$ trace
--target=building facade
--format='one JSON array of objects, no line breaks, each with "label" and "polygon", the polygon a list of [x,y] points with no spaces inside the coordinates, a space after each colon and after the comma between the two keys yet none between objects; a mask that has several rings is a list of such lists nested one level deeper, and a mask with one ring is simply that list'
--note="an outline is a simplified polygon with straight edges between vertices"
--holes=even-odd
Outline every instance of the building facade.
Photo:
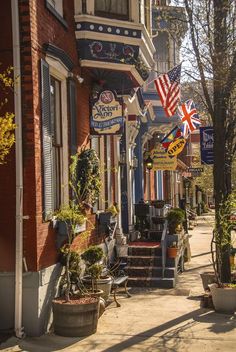
[{"label": "building facade", "polygon": [[[2,224],[0,255],[0,277],[1,316],[0,329],[14,329],[17,336],[21,337],[25,333],[32,336],[38,336],[48,329],[50,321],[50,303],[56,292],[56,285],[60,270],[56,240],[56,232],[53,227],[52,212],[69,201],[68,179],[70,156],[83,147],[96,149],[101,163],[103,187],[100,198],[90,215],[90,220],[95,227],[86,243],[79,243],[82,249],[90,244],[102,244],[104,237],[97,229],[97,214],[105,210],[114,202],[118,203],[121,211],[118,217],[118,234],[122,239],[123,233],[128,233],[133,224],[132,204],[134,197],[134,154],[135,140],[140,127],[140,121],[152,112],[151,107],[145,104],[140,96],[139,87],[143,85],[154,64],[153,55],[155,51],[151,38],[152,16],[151,2],[142,0],[137,3],[132,0],[111,1],[93,0],[12,0],[1,3],[0,26],[2,35],[0,39],[1,61],[2,69],[13,65],[15,77],[15,94],[9,97],[7,109],[14,112],[17,125],[15,146],[0,170],[0,193],[5,202],[1,204]],[[110,92],[122,100],[124,123],[124,134],[98,133],[91,133],[90,115],[93,99],[101,97],[102,92]],[[114,238],[111,247],[116,242]]]}]

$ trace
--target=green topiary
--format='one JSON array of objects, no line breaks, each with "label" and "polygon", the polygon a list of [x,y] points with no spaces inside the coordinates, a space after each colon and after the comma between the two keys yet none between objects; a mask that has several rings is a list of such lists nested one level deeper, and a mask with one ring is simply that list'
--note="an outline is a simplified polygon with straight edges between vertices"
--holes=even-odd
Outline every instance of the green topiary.
[{"label": "green topiary", "polygon": [[101,248],[97,246],[90,246],[85,252],[81,254],[81,258],[86,262],[86,264],[90,266],[100,261],[103,257],[103,252],[102,248]]},{"label": "green topiary", "polygon": [[72,177],[70,181],[70,185],[74,192],[74,196],[77,198],[77,202],[81,204],[92,206],[97,200],[99,196],[101,188],[100,168],[99,159],[96,153],[93,149],[82,149],[81,152],[76,154],[72,156],[72,162],[70,168],[70,173]]},{"label": "green topiary", "polygon": [[169,229],[170,234],[172,234],[176,233],[176,228],[180,225],[181,227],[185,219],[185,214],[184,210],[183,210],[179,208],[174,208],[170,210],[167,215],[167,218]]},{"label": "green topiary", "polygon": [[86,273],[90,276],[91,280],[92,288],[93,293],[96,288],[97,290],[97,280],[100,276],[102,272],[103,266],[99,263],[103,257],[103,249],[97,246],[90,246],[85,252],[81,254],[81,258],[85,261],[86,267]]}]

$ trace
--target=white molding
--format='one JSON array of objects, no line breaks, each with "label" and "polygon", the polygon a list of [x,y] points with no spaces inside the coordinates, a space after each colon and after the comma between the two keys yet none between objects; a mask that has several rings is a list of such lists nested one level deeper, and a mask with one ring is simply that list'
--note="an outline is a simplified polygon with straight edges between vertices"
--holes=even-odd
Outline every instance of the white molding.
[{"label": "white molding", "polygon": [[108,25],[120,27],[129,28],[135,30],[143,30],[143,25],[140,23],[135,23],[133,22],[116,19],[112,19],[103,17],[93,16],[86,14],[82,14],[84,15],[75,15],[75,22],[90,22],[103,25]]},{"label": "white molding", "polygon": [[69,199],[68,178],[68,153],[69,155],[68,146],[68,114],[67,91],[67,77],[69,76],[69,72],[62,63],[61,61],[46,55],[46,60],[49,65],[49,70],[50,74],[61,82],[61,110],[62,120],[61,118],[62,126],[62,145],[63,145],[61,153],[62,153],[61,158],[62,162],[61,169],[61,180],[63,184],[61,198],[62,196],[62,203],[67,203]]},{"label": "white molding", "polygon": [[132,45],[140,46],[142,41],[142,38],[133,37],[129,36],[124,36],[113,34],[101,32],[85,31],[87,30],[81,31],[77,31],[79,30],[75,31],[76,37],[76,39],[83,39],[98,40],[114,42],[127,44]]}]

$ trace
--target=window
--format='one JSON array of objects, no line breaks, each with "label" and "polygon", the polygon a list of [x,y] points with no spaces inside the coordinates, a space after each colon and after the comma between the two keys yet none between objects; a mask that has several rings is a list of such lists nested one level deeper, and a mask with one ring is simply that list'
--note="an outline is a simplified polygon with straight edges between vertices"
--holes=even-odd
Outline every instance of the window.
[{"label": "window", "polygon": [[54,210],[58,209],[62,203],[66,204],[69,198],[68,181],[68,118],[67,120],[68,108],[67,102],[68,94],[68,88],[67,84],[68,72],[62,64],[53,58],[47,57],[46,60],[41,59],[41,100],[42,154],[42,183],[43,217],[44,221],[48,221],[51,217]]},{"label": "window", "polygon": [[63,1],[61,0],[47,0],[47,2],[62,18],[63,16]]},{"label": "window", "polygon": [[52,166],[53,196],[53,200],[54,210],[59,209],[61,202],[61,159],[62,139],[61,116],[61,87],[60,82],[52,76],[50,76],[50,90],[51,120],[52,145],[52,160],[53,164]]},{"label": "window", "polygon": [[55,17],[67,30],[68,26],[68,25],[65,19],[64,20],[63,5],[63,0],[45,0],[46,7]]},{"label": "window", "polygon": [[129,18],[129,7],[128,0],[118,0],[120,1],[114,0],[95,0],[95,15],[96,15],[104,17],[114,18],[128,20]]}]

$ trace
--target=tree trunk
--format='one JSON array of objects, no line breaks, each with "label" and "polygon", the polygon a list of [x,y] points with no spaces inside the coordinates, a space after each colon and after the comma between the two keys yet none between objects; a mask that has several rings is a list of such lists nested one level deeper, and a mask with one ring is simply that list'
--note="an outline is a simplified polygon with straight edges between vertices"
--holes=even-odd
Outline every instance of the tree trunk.
[{"label": "tree trunk", "polygon": [[213,60],[213,86],[214,108],[213,126],[214,128],[214,169],[213,167],[214,181],[215,209],[215,224],[218,235],[219,243],[216,249],[220,257],[220,262],[219,273],[221,282],[230,282],[231,278],[228,243],[222,247],[220,243],[224,242],[224,234],[220,222],[220,213],[221,205],[227,195],[226,174],[226,130],[227,108],[227,102],[225,94],[225,77],[227,77],[227,70],[228,66],[227,57],[227,13],[226,0],[214,0],[213,4],[214,8],[214,46],[215,50]]}]

